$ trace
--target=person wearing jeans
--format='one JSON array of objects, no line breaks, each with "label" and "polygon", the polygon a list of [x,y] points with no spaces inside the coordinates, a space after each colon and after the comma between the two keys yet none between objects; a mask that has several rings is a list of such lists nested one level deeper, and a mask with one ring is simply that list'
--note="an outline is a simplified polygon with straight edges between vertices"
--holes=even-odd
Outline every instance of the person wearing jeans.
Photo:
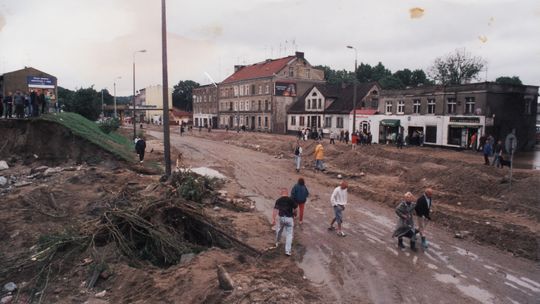
[{"label": "person wearing jeans", "polygon": [[296,172],[299,172],[300,170],[301,162],[302,148],[299,141],[298,141],[294,151],[294,157]]},{"label": "person wearing jeans", "polygon": [[348,186],[347,182],[342,181],[340,186],[336,187],[333,192],[331,196],[331,202],[333,209],[334,213],[334,217],[332,220],[328,229],[332,231],[335,230],[334,223],[337,223],[337,235],[343,237],[347,235],[342,231],[343,213],[345,209],[345,205],[347,204],[348,196],[347,190]]},{"label": "person wearing jeans", "polygon": [[286,240],[285,247],[285,253],[287,256],[291,256],[292,243],[293,239],[293,234],[294,222],[293,217],[295,216],[296,212],[297,205],[295,201],[289,197],[287,189],[281,189],[281,196],[276,202],[274,208],[277,212],[279,216],[277,223],[276,232],[276,248],[278,247],[281,239],[282,232],[285,231],[285,236]]},{"label": "person wearing jeans", "polygon": [[323,158],[324,160],[324,148],[320,140],[315,148],[315,169],[318,170],[323,171],[324,169]]}]

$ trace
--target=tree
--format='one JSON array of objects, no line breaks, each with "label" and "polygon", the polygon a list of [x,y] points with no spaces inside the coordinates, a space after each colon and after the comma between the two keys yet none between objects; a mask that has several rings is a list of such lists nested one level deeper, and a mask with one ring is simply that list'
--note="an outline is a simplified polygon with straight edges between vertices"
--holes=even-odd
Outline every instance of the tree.
[{"label": "tree", "polygon": [[426,74],[423,70],[419,69],[417,69],[412,72],[410,83],[411,86],[415,86],[427,84],[431,84],[432,82],[428,79]]},{"label": "tree", "polygon": [[172,99],[173,106],[178,107],[176,108],[182,109],[189,112],[192,111],[193,107],[192,90],[200,86],[197,82],[190,80],[186,80],[184,81],[180,81],[174,88],[172,95]]},{"label": "tree", "polygon": [[496,83],[501,84],[518,85],[522,85],[522,82],[518,76],[509,77],[507,76],[501,76],[503,77],[498,77],[495,81]]},{"label": "tree", "polygon": [[77,113],[91,120],[97,120],[101,111],[101,92],[97,92],[92,86],[88,88],[81,88],[75,92],[62,88],[58,93],[60,102],[64,111]]},{"label": "tree", "polygon": [[372,76],[370,81],[378,81],[382,79],[387,76],[391,76],[392,74],[390,70],[386,69],[384,65],[380,62],[375,66],[373,67],[372,68],[371,72]]},{"label": "tree", "polygon": [[372,81],[372,67],[368,64],[360,63],[360,65],[358,67],[356,75],[357,78],[360,83],[367,83]]},{"label": "tree", "polygon": [[396,71],[393,75],[393,77],[397,78],[401,82],[404,87],[409,86],[411,85],[412,81],[412,71],[406,68],[405,69]]},{"label": "tree", "polygon": [[401,80],[397,77],[394,75],[389,75],[384,77],[378,81],[382,89],[401,89],[405,88],[405,86]]},{"label": "tree", "polygon": [[319,65],[314,68],[320,69],[324,71],[325,79],[326,80],[328,84],[353,83],[354,75],[353,73],[346,70],[335,70],[328,66]]},{"label": "tree", "polygon": [[464,49],[457,49],[453,52],[443,57],[436,58],[429,71],[431,78],[437,82],[444,85],[458,84],[462,84],[478,78],[478,74],[485,66],[485,60],[478,56],[474,56],[472,55]]}]

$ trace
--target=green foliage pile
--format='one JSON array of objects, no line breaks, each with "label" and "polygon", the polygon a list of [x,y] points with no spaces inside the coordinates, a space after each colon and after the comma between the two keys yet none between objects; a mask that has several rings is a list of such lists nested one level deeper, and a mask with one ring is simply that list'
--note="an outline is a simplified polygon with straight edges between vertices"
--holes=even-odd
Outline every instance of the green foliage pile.
[{"label": "green foliage pile", "polygon": [[117,118],[110,118],[112,119],[108,119],[98,122],[98,127],[99,125],[100,130],[107,134],[117,130],[120,126],[120,120]]},{"label": "green foliage pile", "polygon": [[187,169],[182,168],[181,170],[174,172],[171,178],[173,186],[177,189],[177,193],[183,198],[187,200],[199,203],[202,203],[203,199],[211,195],[213,190],[216,186],[219,180],[215,178],[211,178],[197,174]]},{"label": "green foliage pile", "polygon": [[64,113],[53,113],[44,115],[39,118],[40,119],[57,123],[71,130],[76,135],[91,142],[119,158],[130,162],[134,161],[133,143],[128,139],[118,133],[112,132],[108,134],[104,133],[97,124],[76,113],[62,112]]}]

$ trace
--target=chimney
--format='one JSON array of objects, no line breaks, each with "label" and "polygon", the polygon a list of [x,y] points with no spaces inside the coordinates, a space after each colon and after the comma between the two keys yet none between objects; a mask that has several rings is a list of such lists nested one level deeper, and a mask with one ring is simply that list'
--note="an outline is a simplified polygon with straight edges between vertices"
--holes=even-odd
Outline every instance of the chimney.
[{"label": "chimney", "polygon": [[300,59],[304,59],[304,52],[297,52],[299,51],[295,52],[295,56]]},{"label": "chimney", "polygon": [[241,69],[245,67],[245,65],[235,65],[234,67],[234,71],[235,73],[239,71]]}]

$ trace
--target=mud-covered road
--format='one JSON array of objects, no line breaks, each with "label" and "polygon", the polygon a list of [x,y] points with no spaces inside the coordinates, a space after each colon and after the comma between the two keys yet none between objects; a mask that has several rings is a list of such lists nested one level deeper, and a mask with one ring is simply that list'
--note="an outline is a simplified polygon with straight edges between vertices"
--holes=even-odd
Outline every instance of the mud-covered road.
[{"label": "mud-covered road", "polygon": [[[311,193],[306,209],[305,222],[301,230],[296,227],[293,254],[308,279],[323,290],[330,300],[342,303],[540,303],[540,266],[532,261],[514,257],[510,254],[491,247],[480,246],[465,240],[455,238],[449,233],[432,225],[429,232],[430,248],[425,252],[412,253],[409,249],[397,250],[396,240],[391,238],[395,217],[394,210],[366,200],[360,196],[349,194],[349,203],[344,213],[346,237],[342,239],[326,229],[333,214],[329,201],[330,193],[339,182],[335,177],[306,170],[302,174]],[[232,182],[229,186],[256,201],[258,209],[270,218],[274,200],[278,197],[280,187],[290,188],[299,176],[295,171],[291,160],[277,159],[270,155],[214,141],[188,136],[181,137],[177,134],[171,134],[172,145],[183,153],[189,164],[214,168],[228,176]],[[147,131],[149,135],[161,138],[161,132]],[[433,208],[437,208],[437,200],[435,196]]]}]

